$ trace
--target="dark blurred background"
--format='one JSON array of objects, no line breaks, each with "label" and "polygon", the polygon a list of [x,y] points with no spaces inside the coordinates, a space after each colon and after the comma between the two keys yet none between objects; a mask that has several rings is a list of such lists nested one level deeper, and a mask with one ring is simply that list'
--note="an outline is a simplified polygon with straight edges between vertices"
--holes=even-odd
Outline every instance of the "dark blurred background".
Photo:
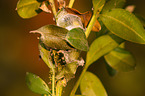
[{"label": "dark blurred background", "polygon": [[[38,40],[36,39],[37,35],[31,34],[29,34],[29,31],[37,29],[42,26],[48,24],[52,24],[54,23],[52,19],[53,16],[50,14],[42,13],[35,17],[30,19],[25,19],[25,20],[19,17],[15,9],[18,0],[0,0],[0,96],[41,96],[30,91],[27,87],[25,83],[25,73],[28,71],[36,74],[43,78],[45,81],[49,82],[48,75],[49,77],[49,69],[39,57],[38,44]],[[116,76],[112,77],[109,76],[106,70],[105,65],[102,58],[100,59],[92,65],[90,66],[88,70],[96,74],[100,79],[104,85],[107,91],[109,96],[145,96],[145,45],[135,44],[136,43],[127,42],[126,45],[126,49],[128,49],[135,56],[137,65],[135,70],[131,72],[123,73],[125,72],[119,72]],[[145,0],[127,0],[127,4],[132,5],[132,4],[136,6],[135,12],[142,15],[144,18],[145,16]],[[90,10],[92,5],[90,0],[76,0],[75,5],[74,3],[74,8],[78,9],[80,12],[84,12]],[[80,73],[81,69],[80,67],[76,75],[76,79],[71,80],[68,84],[67,88],[65,88],[64,92],[65,96],[68,96],[69,93],[76,80]],[[93,36],[93,34],[90,35]]]}]

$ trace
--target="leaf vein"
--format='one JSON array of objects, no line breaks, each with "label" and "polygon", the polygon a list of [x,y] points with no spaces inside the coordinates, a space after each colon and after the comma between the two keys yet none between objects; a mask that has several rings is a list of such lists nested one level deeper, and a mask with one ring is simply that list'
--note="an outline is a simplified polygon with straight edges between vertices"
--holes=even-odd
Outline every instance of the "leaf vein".
[{"label": "leaf vein", "polygon": [[102,16],[107,17],[121,24],[130,30],[134,32],[134,33],[145,41],[145,39],[133,29],[123,22],[118,20],[117,19],[110,16],[104,15]]}]

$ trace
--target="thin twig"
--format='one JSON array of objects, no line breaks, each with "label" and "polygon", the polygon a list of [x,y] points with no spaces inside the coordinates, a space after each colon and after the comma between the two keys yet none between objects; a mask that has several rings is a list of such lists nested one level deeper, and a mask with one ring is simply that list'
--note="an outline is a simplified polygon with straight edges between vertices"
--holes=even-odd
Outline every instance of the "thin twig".
[{"label": "thin twig", "polygon": [[50,5],[52,9],[52,11],[54,15],[55,17],[56,15],[56,9],[55,5],[54,0],[49,0]]},{"label": "thin twig", "polygon": [[83,70],[81,74],[74,87],[73,86],[73,90],[71,92],[70,96],[75,96],[75,94],[82,79],[84,75],[88,68],[89,67],[85,65]]},{"label": "thin twig", "polygon": [[73,4],[74,4],[75,0],[70,0],[69,5],[69,6],[67,7],[72,8]]},{"label": "thin twig", "polygon": [[89,35],[97,19],[97,15],[94,14],[92,17],[90,22],[85,33],[86,34],[86,38],[88,38]]},{"label": "thin twig", "polygon": [[52,70],[52,96],[55,96],[55,70]]}]

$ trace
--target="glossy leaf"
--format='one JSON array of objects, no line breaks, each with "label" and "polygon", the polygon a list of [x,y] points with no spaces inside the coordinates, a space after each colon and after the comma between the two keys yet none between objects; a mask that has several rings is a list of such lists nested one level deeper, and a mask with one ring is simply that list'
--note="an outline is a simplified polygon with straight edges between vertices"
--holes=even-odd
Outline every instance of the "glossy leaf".
[{"label": "glossy leaf", "polygon": [[105,3],[105,0],[92,0],[93,6],[93,10],[94,14],[96,14],[101,11]]},{"label": "glossy leaf", "polygon": [[71,30],[70,30],[67,35],[66,37],[66,41],[68,41],[71,45],[77,49],[84,51],[88,51],[89,47],[88,48],[88,44],[84,31],[80,28],[75,28]]},{"label": "glossy leaf", "polygon": [[30,90],[36,93],[41,94],[50,94],[50,90],[46,83],[38,76],[32,73],[27,72],[26,77],[26,83]]},{"label": "glossy leaf", "polygon": [[119,71],[125,71],[123,72],[134,70],[135,68],[135,62],[134,58],[131,53],[127,51],[122,48],[119,48],[119,47],[115,49],[106,55],[104,56],[107,63],[113,68]]},{"label": "glossy leaf", "polygon": [[82,95],[89,96],[107,96],[106,90],[104,88],[101,82],[97,76],[90,72],[86,72],[83,78],[82,79],[81,83],[80,84],[80,88]]},{"label": "glossy leaf", "polygon": [[126,40],[127,40],[138,43],[144,44],[145,42],[145,31],[140,21],[131,13],[125,10],[121,9],[115,9],[111,11],[103,14],[101,15],[101,19],[105,25],[111,32],[120,37]]},{"label": "glossy leaf", "polygon": [[111,9],[118,8],[122,8],[125,4],[126,0],[111,0],[107,2],[104,6],[102,10],[102,14],[103,13],[110,11]]},{"label": "glossy leaf", "polygon": [[95,40],[94,41],[91,45],[89,50],[87,54],[86,64],[89,65],[96,61],[98,59],[102,56],[106,54],[115,48],[122,42],[124,41],[120,38],[114,35],[104,35],[100,37]]},{"label": "glossy leaf", "polygon": [[67,49],[73,49],[72,47],[68,45],[65,39],[66,36],[68,31],[67,29],[53,25],[46,25],[42,27],[37,30],[33,31],[30,32],[33,33],[37,33],[41,34],[40,39],[42,42],[43,44],[44,42],[45,47],[49,49],[49,48],[56,49],[66,50]]},{"label": "glossy leaf", "polygon": [[41,4],[42,3],[37,1],[39,0],[19,0],[17,4],[17,11],[19,15],[23,18],[30,18],[35,16],[42,11],[39,9],[39,8]]}]

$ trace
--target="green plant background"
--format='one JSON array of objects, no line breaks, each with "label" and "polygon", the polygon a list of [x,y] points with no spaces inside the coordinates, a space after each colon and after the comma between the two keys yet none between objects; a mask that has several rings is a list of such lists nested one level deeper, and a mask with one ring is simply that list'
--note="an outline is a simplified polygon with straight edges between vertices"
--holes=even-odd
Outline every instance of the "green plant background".
[{"label": "green plant background", "polygon": [[[48,24],[54,24],[52,17],[52,14],[41,13],[41,14],[31,19],[27,19],[25,20],[19,17],[16,11],[15,11],[17,0],[0,0],[0,96],[39,96],[28,89],[25,83],[25,72],[28,71],[34,73],[38,75],[48,82],[49,78],[48,79],[49,73],[49,69],[43,62],[39,57],[38,45],[38,41],[36,38],[37,35],[31,34],[29,34],[29,31],[36,29],[37,29],[42,26]],[[135,70],[134,71],[125,73],[121,72],[116,75],[117,76],[111,77],[109,76],[105,68],[105,65],[103,61],[103,58],[100,59],[92,65],[90,66],[88,70],[91,71],[97,75],[100,79],[104,85],[109,95],[110,96],[144,96],[145,94],[145,74],[145,45],[143,45],[127,42],[126,45],[127,49],[133,53],[133,54],[136,58],[137,65]],[[91,5],[91,0],[76,0],[74,7],[75,8],[82,12],[84,12],[91,9],[92,3]],[[135,12],[140,14],[145,17],[145,5],[144,7],[145,1],[143,0],[127,0],[127,4],[134,4],[136,7]],[[75,82],[81,70],[81,68],[79,68],[76,75],[76,79],[71,80],[68,84],[67,88],[65,88],[64,93],[65,91],[65,96],[67,96]],[[89,40],[91,42],[95,37],[95,33],[92,33]]]}]

